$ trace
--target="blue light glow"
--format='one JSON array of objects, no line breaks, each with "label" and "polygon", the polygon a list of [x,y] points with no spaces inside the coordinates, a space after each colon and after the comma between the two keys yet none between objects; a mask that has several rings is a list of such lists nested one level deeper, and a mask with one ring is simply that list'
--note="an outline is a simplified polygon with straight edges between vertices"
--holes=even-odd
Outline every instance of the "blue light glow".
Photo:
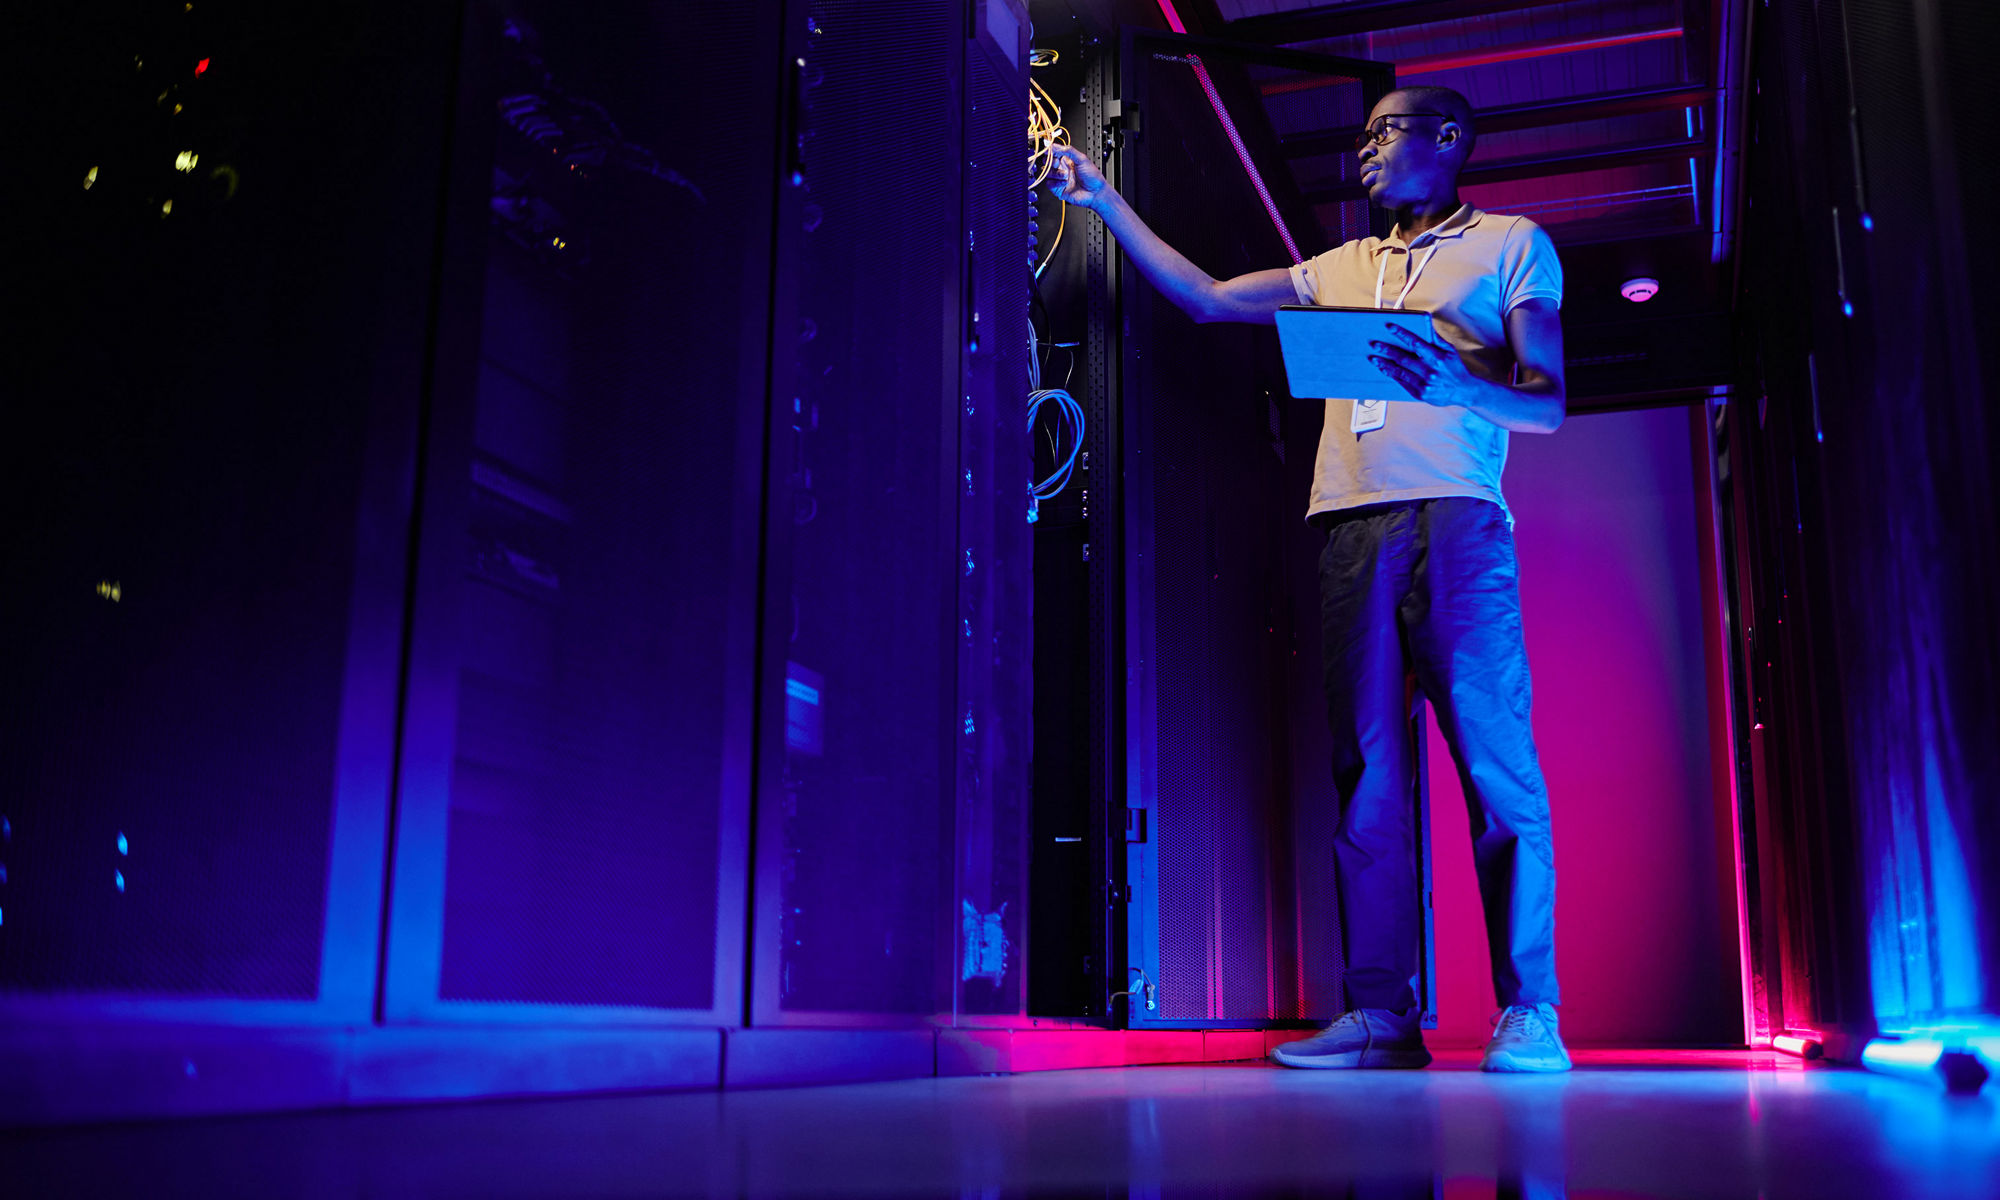
[{"label": "blue light glow", "polygon": [[1870,214],[1863,212],[1860,217],[1860,222],[1861,228],[1865,231],[1872,231],[1874,227],[1874,223]]},{"label": "blue light glow", "polygon": [[[1966,846],[1968,814],[1957,804],[1953,782],[1964,770],[1951,757],[1958,742],[1953,713],[1920,688],[1904,734],[1873,746],[1862,762],[1881,780],[1877,800],[1867,811],[1870,982],[1877,1028],[1912,1038],[1943,1036],[1950,1050],[1968,1030],[2000,1033],[2000,1021],[1963,1015],[1992,1005],[1985,988],[1987,969],[1982,953],[1979,906]],[[1933,617],[1919,592],[1910,596],[1911,609],[1920,619]],[[1883,1051],[1907,1056],[1912,1050]]]},{"label": "blue light glow", "polygon": [[1854,316],[1854,307],[1851,301],[1843,301],[1842,308],[1844,315],[1850,318]]},{"label": "blue light glow", "polygon": [[1972,889],[1957,828],[1946,804],[1946,788],[1934,743],[1925,746],[1923,780],[1931,911],[1937,956],[1938,1006],[1947,1011],[1974,1008],[1987,998],[1983,996],[1978,924]]},{"label": "blue light glow", "polygon": [[823,677],[798,663],[787,661],[785,677],[785,741],[788,748],[804,754],[816,756],[824,752],[824,711],[822,705]]},{"label": "blue light glow", "polygon": [[[1691,156],[1688,160],[1690,183],[1690,199],[1694,206],[1696,223],[1700,223],[1699,196],[1699,180],[1697,160]],[[1685,108],[1687,136],[1691,139],[1695,136],[1694,119],[1694,108]]]},{"label": "blue light glow", "polygon": [[129,852],[129,844],[126,836],[121,831],[117,836],[117,851],[120,856],[126,856]]},{"label": "blue light glow", "polygon": [[126,889],[126,880],[121,871],[114,870],[114,885],[117,891],[123,894]]},{"label": "blue light glow", "polygon": [[1944,1050],[1943,1042],[1930,1038],[1915,1038],[1897,1041],[1878,1039],[1870,1041],[1863,1051],[1862,1058],[1864,1064],[1874,1069],[1900,1073],[1927,1071],[1935,1068]]},{"label": "blue light glow", "polygon": [[1997,1072],[1993,1051],[1997,1039],[1977,1035],[1992,1022],[1980,1024],[1935,1026],[1915,1036],[1875,1038],[1862,1048],[1861,1064],[1877,1072],[1943,1087],[1957,1095],[1976,1095]]},{"label": "blue light glow", "polygon": [[980,978],[998,986],[1004,977],[1008,967],[1012,945],[1004,924],[1008,902],[1002,902],[996,911],[985,912],[968,900],[961,900],[961,937],[963,952],[960,976],[961,982]]}]

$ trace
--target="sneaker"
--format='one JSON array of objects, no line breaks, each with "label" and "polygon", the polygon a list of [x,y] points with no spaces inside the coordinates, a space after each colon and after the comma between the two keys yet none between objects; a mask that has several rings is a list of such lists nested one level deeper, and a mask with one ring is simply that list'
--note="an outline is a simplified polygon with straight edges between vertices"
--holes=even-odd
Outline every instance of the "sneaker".
[{"label": "sneaker", "polygon": [[1283,1066],[1308,1069],[1369,1068],[1415,1069],[1427,1066],[1433,1060],[1423,1044],[1418,1009],[1412,1008],[1406,1015],[1380,1009],[1359,1009],[1347,1012],[1321,1032],[1309,1038],[1282,1044],[1271,1051],[1270,1057]]},{"label": "sneaker", "polygon": [[1496,1018],[1495,1029],[1482,1057],[1480,1070],[1492,1072],[1558,1072],[1570,1070],[1572,1063],[1558,1033],[1558,1019],[1553,1006],[1546,1004],[1517,1004],[1506,1007]]}]

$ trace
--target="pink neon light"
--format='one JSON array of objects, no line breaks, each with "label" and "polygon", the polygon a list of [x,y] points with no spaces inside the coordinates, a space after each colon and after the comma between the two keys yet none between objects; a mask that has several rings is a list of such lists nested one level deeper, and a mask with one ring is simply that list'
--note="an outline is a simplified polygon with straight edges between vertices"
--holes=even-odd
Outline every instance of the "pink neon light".
[{"label": "pink neon light", "polygon": [[1685,33],[1680,25],[1596,37],[1559,39],[1506,46],[1486,51],[1447,54],[1397,61],[1398,77],[1444,70],[1522,60],[1532,58],[1612,47],[1646,41],[1679,38]]},{"label": "pink neon light", "polygon": [[[1680,25],[1624,33],[1582,38],[1564,38],[1516,44],[1483,51],[1461,52],[1398,60],[1394,63],[1399,78],[1453,69],[1523,60],[1657,40],[1680,38],[1685,32]],[[1288,93],[1335,85],[1343,80],[1321,78],[1308,78],[1274,82],[1262,86],[1261,91],[1268,95]]]},{"label": "pink neon light", "polygon": [[1770,1046],[1769,1014],[1759,1007],[1752,954],[1743,827],[1736,746],[1730,731],[1735,728],[1734,697],[1729,684],[1732,654],[1725,630],[1727,609],[1726,578],[1721,532],[1720,483],[1716,473],[1715,430],[1705,403],[1690,412],[1700,470],[1700,483],[1707,495],[1706,521],[1697,520],[1703,559],[1701,567],[1705,609],[1704,638],[1712,706],[1711,745],[1723,747],[1719,766],[1727,792],[1727,817],[1729,832],[1741,1010],[1745,1043],[1756,1049]]},{"label": "pink neon light", "polygon": [[[1302,261],[1302,256],[1281,217],[1269,192],[1251,158],[1207,71],[1198,56],[1190,54],[1189,59],[1199,82],[1244,170],[1294,263]],[[1185,35],[1186,28],[1170,0],[1159,0],[1160,7],[1171,31]]]}]

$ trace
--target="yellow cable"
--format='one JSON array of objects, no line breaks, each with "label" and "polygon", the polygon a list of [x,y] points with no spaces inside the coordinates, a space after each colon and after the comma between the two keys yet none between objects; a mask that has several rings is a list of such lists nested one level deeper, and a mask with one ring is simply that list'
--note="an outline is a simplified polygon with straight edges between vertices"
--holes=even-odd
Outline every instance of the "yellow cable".
[{"label": "yellow cable", "polygon": [[1068,201],[1062,201],[1060,205],[1059,224],[1058,230],[1045,257],[1035,270],[1035,276],[1037,279],[1053,257],[1061,242],[1066,218],[1066,211],[1069,206]]},{"label": "yellow cable", "polygon": [[[1038,189],[1053,171],[1055,147],[1068,144],[1068,133],[1059,123],[1060,107],[1039,83],[1031,78],[1029,125],[1028,133],[1032,148],[1028,161],[1034,176],[1030,186]],[[1049,62],[1055,61],[1054,54],[1050,52]]]},{"label": "yellow cable", "polygon": [[[1032,177],[1030,192],[1035,194],[1054,171],[1057,147],[1069,145],[1068,131],[1060,124],[1061,108],[1043,86],[1030,76],[1028,135],[1031,146],[1028,164]],[[1059,248],[1065,228],[1068,202],[1060,204],[1058,228],[1047,253],[1034,270],[1038,278]],[[1059,58],[1054,50],[1033,50],[1030,56],[1030,67],[1052,66]]]}]

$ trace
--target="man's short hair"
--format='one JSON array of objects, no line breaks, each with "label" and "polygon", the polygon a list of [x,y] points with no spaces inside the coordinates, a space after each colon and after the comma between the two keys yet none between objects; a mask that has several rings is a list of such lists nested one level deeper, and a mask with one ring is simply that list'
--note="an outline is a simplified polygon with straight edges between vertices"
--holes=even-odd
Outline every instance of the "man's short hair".
[{"label": "man's short hair", "polygon": [[1473,109],[1468,99],[1456,90],[1448,87],[1419,85],[1396,89],[1390,94],[1402,96],[1407,102],[1410,111],[1434,111],[1446,114],[1461,127],[1463,134],[1463,152],[1459,160],[1461,164],[1470,158],[1476,143],[1476,132]]}]

